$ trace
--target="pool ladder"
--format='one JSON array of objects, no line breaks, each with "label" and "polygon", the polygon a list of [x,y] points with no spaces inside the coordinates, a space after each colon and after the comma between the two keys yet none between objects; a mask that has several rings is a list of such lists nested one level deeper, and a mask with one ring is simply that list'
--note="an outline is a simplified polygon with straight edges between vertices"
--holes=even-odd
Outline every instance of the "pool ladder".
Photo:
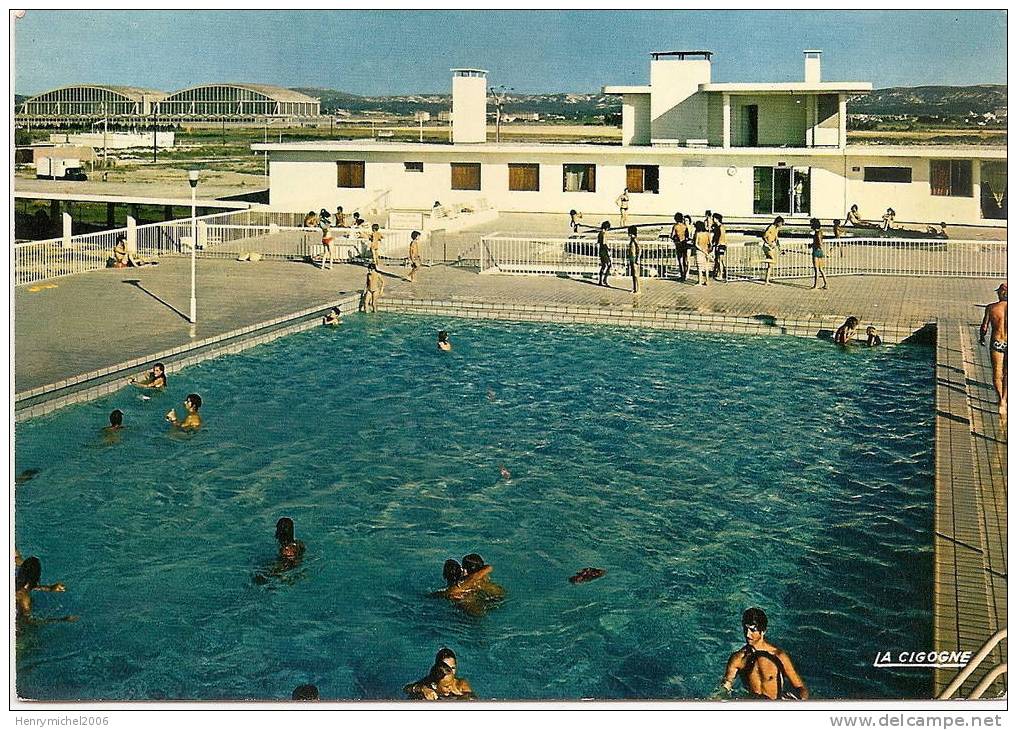
[{"label": "pool ladder", "polygon": [[[981,665],[984,660],[996,647],[1002,641],[1007,638],[1007,629],[1003,628],[988,639],[978,652],[950,683],[937,698],[941,700],[951,699],[961,686]],[[979,699],[998,677],[1007,674],[1007,663],[1003,662],[989,671],[969,694],[967,699]]]}]

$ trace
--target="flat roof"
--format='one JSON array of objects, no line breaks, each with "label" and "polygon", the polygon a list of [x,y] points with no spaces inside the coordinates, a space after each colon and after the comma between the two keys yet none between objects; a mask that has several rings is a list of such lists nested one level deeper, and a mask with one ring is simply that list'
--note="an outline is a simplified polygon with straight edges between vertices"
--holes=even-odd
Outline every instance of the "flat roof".
[{"label": "flat roof", "polygon": [[757,147],[705,148],[660,146],[551,143],[516,143],[434,144],[410,142],[368,142],[353,140],[334,140],[279,143],[255,143],[250,147],[255,151],[280,152],[333,152],[406,153],[440,155],[453,155],[458,158],[484,154],[537,154],[606,156],[627,155],[690,157],[726,156],[733,157],[773,156],[788,157],[863,157],[968,158],[1007,159],[1007,148],[972,145],[964,146],[929,146],[851,145],[846,148]]},{"label": "flat roof", "polygon": [[872,84],[868,82],[819,82],[815,83],[799,82],[780,82],[776,83],[708,83],[699,85],[699,90],[707,92],[746,93],[762,94],[771,93],[830,93],[834,92],[853,93],[866,93],[872,91]]},{"label": "flat roof", "polygon": [[709,61],[714,52],[707,50],[679,50],[677,51],[659,51],[651,52],[651,58],[654,60],[664,57],[674,57],[682,60],[689,56],[701,56]]},{"label": "flat roof", "polygon": [[613,95],[632,94],[651,94],[651,86],[647,85],[642,85],[640,86],[603,86],[603,94]]}]

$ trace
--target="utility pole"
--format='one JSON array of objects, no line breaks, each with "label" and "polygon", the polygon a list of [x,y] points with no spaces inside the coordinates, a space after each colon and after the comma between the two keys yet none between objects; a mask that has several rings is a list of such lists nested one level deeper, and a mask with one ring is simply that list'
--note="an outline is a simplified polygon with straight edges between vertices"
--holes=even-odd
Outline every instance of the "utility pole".
[{"label": "utility pole", "polygon": [[[500,142],[500,131],[502,107],[509,91],[513,91],[515,89],[502,85],[492,88],[492,93],[494,96],[496,107],[496,142]],[[501,89],[501,93],[496,93]]]}]

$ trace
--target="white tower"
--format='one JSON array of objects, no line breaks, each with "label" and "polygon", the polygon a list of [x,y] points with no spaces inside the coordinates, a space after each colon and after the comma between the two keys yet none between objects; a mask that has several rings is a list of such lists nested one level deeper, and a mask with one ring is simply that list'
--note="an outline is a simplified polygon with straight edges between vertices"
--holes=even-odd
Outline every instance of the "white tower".
[{"label": "white tower", "polygon": [[486,143],[486,111],[487,93],[486,70],[467,68],[450,69],[453,73],[452,94],[452,140],[454,144]]},{"label": "white tower", "polygon": [[650,76],[651,93],[650,104],[650,114],[651,140],[666,140],[684,143],[690,139],[702,139],[707,137],[706,119],[707,113],[705,94],[698,93],[698,86],[711,82],[711,51],[668,51],[651,53]]},{"label": "white tower", "polygon": [[810,49],[804,51],[804,81],[807,83],[821,83],[821,50]]}]

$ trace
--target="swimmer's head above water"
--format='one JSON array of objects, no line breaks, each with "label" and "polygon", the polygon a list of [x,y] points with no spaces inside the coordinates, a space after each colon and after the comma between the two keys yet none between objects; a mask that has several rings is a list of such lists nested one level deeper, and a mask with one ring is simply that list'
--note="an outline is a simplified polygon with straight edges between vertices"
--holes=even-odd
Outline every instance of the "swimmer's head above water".
[{"label": "swimmer's head above water", "polygon": [[16,573],[16,590],[31,590],[37,586],[41,578],[41,563],[37,557],[32,556],[24,560],[18,567]]},{"label": "swimmer's head above water", "polygon": [[275,533],[275,537],[279,543],[285,545],[294,541],[294,524],[292,519],[287,517],[282,517],[277,521]]},{"label": "swimmer's head above water", "polygon": [[751,607],[744,612],[742,618],[742,628],[747,638],[751,634],[759,634],[760,638],[766,632],[768,624],[768,620],[764,611],[757,607]]},{"label": "swimmer's head above water", "polygon": [[109,418],[110,426],[114,428],[121,428],[123,424],[123,420],[124,414],[120,409],[115,409],[110,413]]},{"label": "swimmer's head above water", "polygon": [[479,554],[473,553],[467,555],[462,558],[462,567],[468,575],[476,572],[485,567],[485,563],[482,557]]},{"label": "swimmer's head above water", "polygon": [[443,577],[448,586],[454,586],[466,576],[466,573],[457,560],[450,559],[445,561],[443,568]]}]

